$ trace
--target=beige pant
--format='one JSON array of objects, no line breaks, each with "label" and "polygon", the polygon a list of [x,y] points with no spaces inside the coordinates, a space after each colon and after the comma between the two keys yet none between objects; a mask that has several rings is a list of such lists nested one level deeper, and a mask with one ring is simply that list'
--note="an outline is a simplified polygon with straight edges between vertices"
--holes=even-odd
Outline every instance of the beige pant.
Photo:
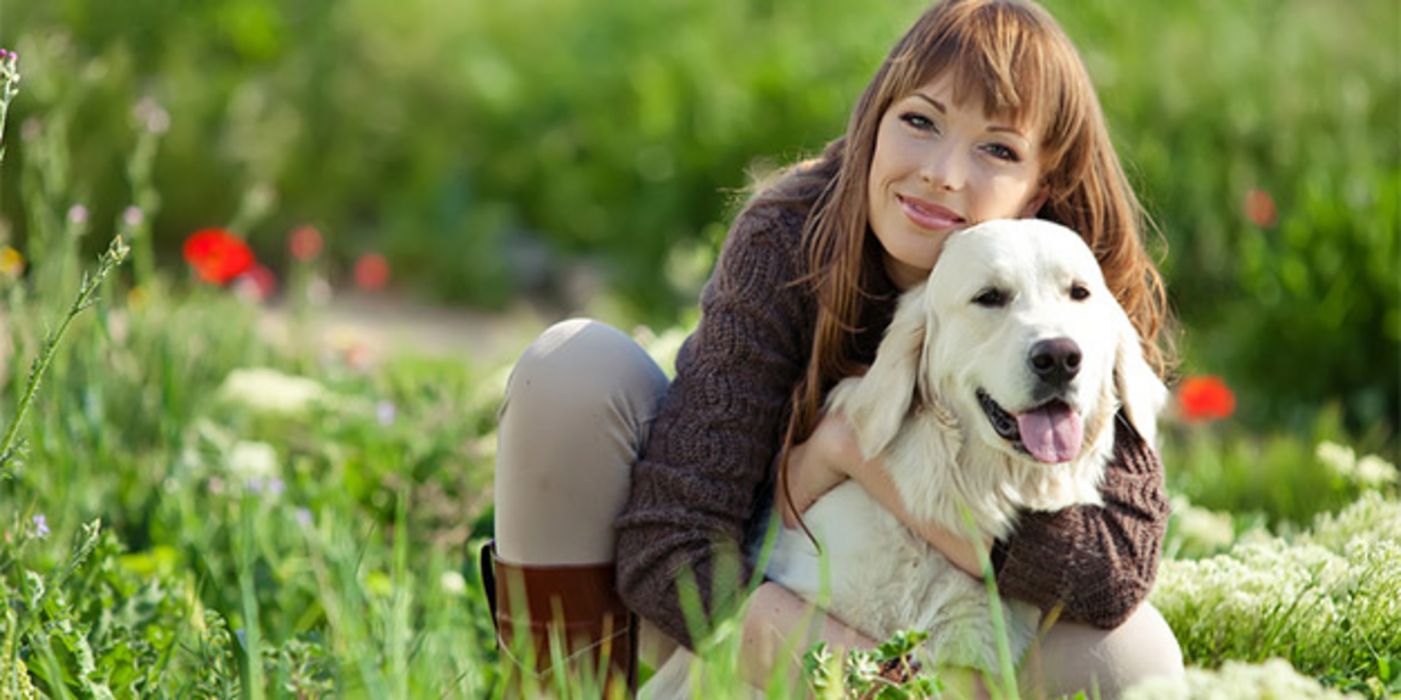
[{"label": "beige pant", "polygon": [[[526,349],[512,372],[499,418],[499,442],[495,479],[495,535],[499,557],[508,562],[531,565],[600,563],[614,559],[614,521],[628,497],[631,470],[645,441],[668,380],[647,354],[627,335],[601,322],[579,319],[554,324]],[[1103,698],[1111,698],[1136,681],[1149,676],[1182,674],[1181,649],[1157,609],[1145,603],[1121,626],[1110,631],[1062,621],[1052,627],[1031,664],[1052,696],[1097,686]],[[642,659],[658,668],[675,645],[644,620],[641,645]]]}]

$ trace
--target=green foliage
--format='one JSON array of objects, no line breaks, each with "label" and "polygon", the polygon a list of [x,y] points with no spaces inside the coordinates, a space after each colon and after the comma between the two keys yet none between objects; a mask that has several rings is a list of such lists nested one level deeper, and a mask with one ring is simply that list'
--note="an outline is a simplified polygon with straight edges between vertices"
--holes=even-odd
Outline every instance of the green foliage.
[{"label": "green foliage", "polygon": [[[1082,42],[1123,155],[1165,238],[1170,295],[1186,323],[1189,365],[1222,374],[1242,392],[1241,416],[1252,424],[1305,426],[1319,403],[1341,400],[1350,428],[1394,430],[1401,411],[1401,366],[1397,361],[1401,324],[1395,302],[1401,295],[1399,229],[1401,222],[1401,138],[1394,119],[1401,110],[1401,69],[1390,47],[1399,18],[1394,2],[1330,4],[1254,1],[1229,4],[1198,2],[1136,6],[1132,17],[1107,3],[1059,14],[1072,37]],[[1252,222],[1247,199],[1257,189],[1272,200],[1275,215]]]},{"label": "green foliage", "polygon": [[[485,509],[488,453],[478,439],[463,440],[463,430],[485,432],[501,390],[498,382],[460,365],[397,359],[368,377],[336,355],[286,354],[259,337],[253,307],[223,293],[168,297],[160,284],[139,294],[122,292],[96,304],[100,313],[74,317],[99,298],[98,286],[121,256],[111,252],[57,325],[43,313],[50,304],[15,304],[32,290],[22,280],[2,310],[15,346],[0,349],[0,361],[15,369],[0,377],[0,406],[7,437],[25,436],[30,447],[0,484],[0,679],[6,695],[122,697],[365,696],[474,695],[494,681],[476,661],[490,639],[479,597],[466,599],[461,550],[479,534],[463,527]],[[319,402],[298,404],[278,395],[299,366],[321,377]],[[251,393],[231,388],[236,369],[276,364],[285,369]],[[22,382],[24,365],[49,369],[41,391],[34,371]],[[72,262],[48,257],[43,267],[69,266]],[[77,530],[72,546],[59,544]],[[21,421],[28,405],[34,420]]]},{"label": "green foliage", "polygon": [[[1333,468],[1319,455],[1319,444],[1346,440],[1338,409],[1319,412],[1308,430],[1297,433],[1247,434],[1238,427],[1190,425],[1168,427],[1161,451],[1170,490],[1188,498],[1192,503],[1208,509],[1233,513],[1242,519],[1257,517],[1272,528],[1308,523],[1319,513],[1334,512],[1354,501],[1371,486]],[[1363,445],[1384,451],[1386,446],[1364,441]]]},{"label": "green foliage", "polygon": [[[536,0],[520,3],[222,0],[187,7],[149,0],[121,3],[0,1],[0,44],[17,43],[33,78],[14,115],[38,136],[12,150],[17,161],[43,158],[41,144],[60,133],[79,156],[65,169],[68,192],[88,202],[96,220],[109,220],[153,191],[139,181],[125,182],[141,137],[129,128],[137,98],[153,95],[172,115],[150,177],[163,196],[152,231],[166,257],[195,228],[233,222],[270,261],[284,260],[285,232],[308,220],[328,231],[338,268],[366,249],[385,250],[406,284],[427,287],[437,296],[499,306],[519,292],[562,294],[566,256],[592,255],[643,318],[667,322],[690,304],[749,176],[814,152],[841,131],[855,98],[894,38],[925,5],[911,0],[871,5],[838,2],[723,0],[639,3]],[[1306,2],[1156,3],[1125,11],[1118,2],[1047,2],[1085,56],[1132,178],[1161,227],[1171,294],[1192,334],[1185,339],[1189,367],[1223,374],[1242,392],[1242,418],[1254,426],[1305,423],[1318,402],[1340,400],[1350,429],[1394,430],[1401,384],[1398,246],[1401,72],[1389,48],[1398,18],[1396,4],[1374,0],[1337,5]],[[1274,220],[1252,223],[1243,204],[1253,189],[1273,200]],[[20,235],[43,236],[44,224],[34,212],[9,224]],[[0,190],[0,208],[13,213],[19,192],[12,178]]]},{"label": "green foliage", "polygon": [[[6,602],[0,645],[9,692],[72,693],[149,697],[204,696],[392,697],[494,694],[503,688],[472,551],[487,533],[492,431],[505,368],[483,371],[452,362],[397,358],[367,373],[310,345],[284,349],[259,337],[253,306],[221,293],[174,297],[116,294],[109,307],[73,326],[28,425],[31,455],[0,488],[0,595]],[[1340,628],[1321,625],[1312,608],[1289,610],[1295,597],[1258,598],[1280,631],[1259,639],[1223,623],[1230,645],[1205,637],[1226,614],[1206,604],[1173,608],[1172,622],[1201,664],[1234,657],[1258,661],[1292,643],[1297,667],[1331,685],[1365,690],[1388,687],[1398,661],[1384,654],[1368,656],[1359,639],[1387,641],[1396,629],[1394,551],[1351,546],[1357,534],[1396,531],[1375,518],[1391,502],[1372,497],[1313,528],[1309,542],[1343,563],[1345,576],[1324,587],[1333,612],[1355,620]],[[1214,507],[1241,509],[1260,473],[1298,494],[1314,488],[1310,473],[1323,469],[1305,437],[1287,451],[1212,464],[1215,453],[1249,452],[1252,442],[1168,430],[1166,436],[1196,498],[1218,491]],[[705,689],[742,688],[737,661],[738,626],[731,618],[713,623],[706,653]],[[919,637],[910,634],[840,668],[841,688],[854,689],[880,662],[903,654]],[[887,697],[936,695],[944,678],[930,675],[901,688],[881,688]],[[1274,523],[1287,523],[1302,512],[1294,502],[1265,499],[1258,505]],[[12,380],[0,392],[0,405],[14,405],[24,385]],[[37,337],[38,316],[20,316],[19,337]],[[669,330],[648,344],[661,355],[670,351]],[[1216,470],[1256,470],[1256,479],[1227,478]],[[1336,487],[1339,499],[1366,493],[1347,483]],[[1324,422],[1318,435],[1340,440],[1335,423]],[[1282,571],[1311,569],[1266,566],[1273,583]],[[1235,582],[1206,590],[1220,600]],[[253,392],[239,385],[251,376],[261,377]],[[1178,444],[1201,444],[1183,455]]]},{"label": "green foliage", "polygon": [[99,267],[91,278],[85,273],[74,301],[55,329],[46,336],[32,366],[14,416],[0,441],[0,479],[7,475],[6,467],[22,449],[23,441],[16,443],[16,437],[44,376],[58,348],[59,343],[74,318],[96,301],[96,294],[107,276],[122,262],[130,251],[118,235],[99,261]]},{"label": "green foliage", "polygon": [[[568,252],[605,251],[618,279],[645,310],[671,312],[680,301],[669,289],[664,262],[678,241],[715,239],[752,160],[784,161],[817,148],[839,130],[863,79],[916,4],[903,2],[903,17],[837,2],[755,5],[737,0],[654,4],[572,2],[458,3],[424,0],[392,7],[372,2],[282,4],[257,0],[226,0],[176,12],[163,3],[127,3],[117,17],[102,3],[33,4],[7,0],[0,7],[34,70],[59,75],[94,74],[83,92],[56,83],[17,112],[22,121],[71,101],[84,129],[73,134],[74,151],[88,154],[84,175],[103,216],[130,203],[117,170],[132,142],[112,117],[127,114],[142,94],[152,94],[168,107],[173,119],[155,171],[165,204],[156,234],[168,247],[194,228],[231,220],[246,187],[269,185],[279,200],[278,212],[247,235],[275,260],[287,229],[302,221],[317,221],[335,236],[334,252],[343,258],[371,246],[384,248],[399,267],[422,272],[440,295],[499,305],[515,282],[542,286],[548,273],[524,258],[538,241]],[[804,40],[812,31],[842,26],[821,43]]]},{"label": "green foliage", "polygon": [[1242,539],[1228,553],[1200,561],[1172,561],[1165,563],[1151,600],[1171,625],[1190,664],[1216,668],[1227,658],[1258,662],[1274,657],[1287,658],[1294,667],[1331,685],[1378,694],[1401,692],[1401,679],[1394,671],[1401,658],[1401,551],[1401,502],[1371,492],[1336,516],[1321,516],[1312,530],[1288,541],[1255,533]]},{"label": "green foliage", "polygon": [[[262,335],[257,308],[218,290],[177,291],[152,265],[194,227],[231,222],[267,255],[293,224],[312,220],[332,232],[335,257],[381,247],[444,294],[490,303],[513,292],[507,276],[530,268],[517,247],[538,238],[565,252],[603,251],[644,312],[663,317],[695,292],[747,171],[796,159],[839,131],[847,108],[889,42],[919,6],[727,1],[636,4],[533,0],[524,4],[220,1],[188,7],[157,1],[44,3],[0,0],[0,45],[20,44],[25,92],[4,91],[0,243],[22,247],[32,266],[23,278],[0,268],[0,454],[23,438],[28,448],[0,483],[0,695],[7,697],[439,697],[501,694],[505,686],[472,555],[489,532],[494,419],[507,368],[398,357],[369,370],[295,332],[285,347]],[[1242,389],[1244,427],[1271,420],[1294,429],[1252,434],[1185,426],[1165,431],[1170,488],[1231,518],[1230,542],[1192,550],[1181,536],[1168,554],[1220,558],[1169,561],[1158,601],[1196,664],[1282,655],[1315,680],[1379,697],[1399,691],[1395,480],[1374,491],[1317,445],[1359,434],[1359,451],[1394,455],[1397,252],[1397,67],[1380,48],[1396,8],[1375,1],[1328,7],[1298,2],[1142,6],[1130,17],[1107,1],[1051,6],[1084,50],[1135,178],[1164,230],[1174,297],[1190,327],[1189,364],[1223,373]],[[87,253],[118,232],[134,237],[139,288],[91,286],[69,307]],[[739,689],[737,599],[707,622],[705,689]],[[808,667],[840,690],[873,680],[868,671],[919,642],[909,634],[835,669],[816,651]],[[1240,203],[1252,187],[1274,197],[1277,223],[1249,224]],[[672,356],[684,332],[672,328],[646,341],[658,357]],[[932,676],[884,695],[938,693]],[[259,392],[239,391],[239,371],[259,370]],[[170,131],[159,128],[161,108],[136,100],[149,93],[169,110]],[[155,220],[117,216],[133,202]],[[1284,538],[1245,533],[1260,523]],[[552,679],[579,694],[588,682]]]},{"label": "green foliage", "polygon": [[[937,675],[923,672],[910,660],[922,642],[928,637],[927,633],[916,631],[901,631],[872,650],[849,652],[844,659],[835,659],[826,642],[820,642],[805,653],[802,662],[803,669],[809,683],[819,697],[829,697],[834,693],[840,693],[839,697],[872,698],[883,700],[903,700],[909,698],[940,697],[944,689]],[[893,664],[903,669],[909,680],[899,684],[882,676],[881,670]],[[840,679],[835,677],[837,670],[842,674]]]}]

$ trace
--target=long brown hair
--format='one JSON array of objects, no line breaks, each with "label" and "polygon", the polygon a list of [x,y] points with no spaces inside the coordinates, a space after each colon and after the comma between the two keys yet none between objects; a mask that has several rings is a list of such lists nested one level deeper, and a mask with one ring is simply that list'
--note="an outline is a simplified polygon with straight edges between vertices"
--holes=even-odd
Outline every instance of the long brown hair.
[{"label": "long brown hair", "polygon": [[1036,216],[1063,224],[1081,234],[1096,255],[1109,286],[1141,335],[1145,356],[1161,376],[1169,371],[1173,356],[1170,340],[1161,332],[1169,319],[1163,282],[1142,241],[1148,219],[1131,188],[1110,139],[1098,99],[1078,53],[1053,18],[1039,6],[1023,0],[946,0],[926,10],[893,48],[855,105],[844,135],[829,144],[819,158],[789,168],[774,185],[761,190],[747,206],[803,206],[809,211],[803,236],[809,273],[798,282],[810,285],[819,303],[815,334],[808,366],[791,396],[792,411],[783,442],[783,453],[808,438],[816,426],[826,392],[841,378],[860,372],[853,343],[873,275],[880,274],[880,249],[869,229],[867,183],[879,122],[890,105],[930,81],[952,71],[955,102],[980,95],[986,113],[1022,124],[1033,122],[1041,126],[1043,182],[1049,197]]}]

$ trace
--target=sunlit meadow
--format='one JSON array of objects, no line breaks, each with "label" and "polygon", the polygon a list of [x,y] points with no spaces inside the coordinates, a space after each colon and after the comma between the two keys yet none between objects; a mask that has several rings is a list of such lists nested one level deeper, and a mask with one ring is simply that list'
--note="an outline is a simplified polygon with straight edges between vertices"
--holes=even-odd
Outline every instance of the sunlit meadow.
[{"label": "sunlit meadow", "polygon": [[[608,250],[620,293],[599,293],[577,309],[623,324],[667,368],[695,316],[657,310],[703,281],[743,176],[817,147],[836,128],[871,59],[918,4],[879,10],[723,1],[674,12],[548,1],[555,42],[509,10],[418,2],[403,16],[372,3],[214,3],[187,19],[226,31],[207,45],[168,12],[136,2],[126,10],[175,36],[171,56],[199,56],[215,81],[136,42],[86,52],[123,20],[94,4],[55,10],[0,0],[0,16],[34,31],[0,30],[0,278],[0,698],[297,697],[492,697],[507,693],[474,554],[490,535],[495,419],[511,358],[389,350],[317,324],[331,299],[349,292],[372,298],[424,286],[487,305],[533,289],[562,304],[575,292],[541,283],[556,263],[532,267],[540,237],[563,250]],[[1197,6],[1116,27],[1110,3],[1051,4],[1073,35],[1104,36],[1085,51],[1163,231],[1168,273],[1183,315],[1185,362],[1161,445],[1174,509],[1153,601],[1177,633],[1190,668],[1186,679],[1137,687],[1134,698],[1394,697],[1401,693],[1401,494],[1396,462],[1395,370],[1374,360],[1396,355],[1396,218],[1401,184],[1393,122],[1398,69],[1348,41],[1350,31],[1396,18],[1378,3],[1361,3],[1322,22],[1319,8],[1290,2],[1231,9]],[[769,697],[941,697],[947,687],[936,669],[901,687],[880,685],[873,668],[919,642],[913,634],[853,660],[810,649],[803,679],[773,678]],[[735,697],[740,691],[735,617],[712,620],[692,680],[696,697]],[[1293,60],[1354,66],[1381,87],[1313,80],[1340,107],[1325,110],[1294,92]],[[363,48],[354,69],[289,108],[280,92],[323,73],[342,41]],[[1277,56],[1284,76],[1227,40],[1207,59],[1187,39],[1202,29]],[[526,689],[568,698],[596,695],[591,679],[556,674]],[[827,54],[798,40],[825,12],[847,27]],[[758,27],[780,32],[789,53],[745,63]],[[649,38],[687,18],[699,28],[670,55]],[[617,85],[609,63],[639,46],[649,58]],[[1341,133],[1338,142],[1262,138],[1269,131]],[[792,98],[782,85],[813,85],[850,62],[839,82]],[[457,167],[437,154],[459,135],[473,152]],[[1280,353],[1267,329],[1320,341]],[[1240,97],[1218,114],[1192,106],[1224,96]],[[1129,48],[1161,24],[1156,53]],[[592,116],[558,129],[552,121],[575,108]],[[555,93],[539,84],[556,67],[567,76]],[[462,44],[469,58],[453,64],[436,53]],[[479,130],[463,136],[457,110],[474,115]],[[1268,15],[1277,45],[1249,27]],[[1003,677],[991,681],[997,697],[1019,694]],[[243,73],[285,59],[288,73]],[[601,235],[612,209],[621,228],[615,239]],[[609,99],[636,106],[636,116],[611,113]],[[558,165],[592,154],[567,178]],[[760,119],[775,110],[800,130]]]}]

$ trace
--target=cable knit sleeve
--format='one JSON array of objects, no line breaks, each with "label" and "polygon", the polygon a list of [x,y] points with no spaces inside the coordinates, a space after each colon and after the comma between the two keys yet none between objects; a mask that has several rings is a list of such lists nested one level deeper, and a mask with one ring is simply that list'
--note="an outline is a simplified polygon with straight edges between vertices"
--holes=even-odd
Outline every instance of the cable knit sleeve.
[{"label": "cable knit sleeve", "polygon": [[[770,206],[741,214],[732,228],[713,275],[702,294],[700,324],[678,353],[675,377],[663,399],[642,455],[634,468],[629,500],[616,523],[618,587],[626,605],[690,648],[693,644],[678,597],[676,577],[684,570],[693,574],[707,615],[725,607],[734,581],[717,563],[717,546],[737,553],[748,521],[759,504],[782,436],[790,395],[809,354],[813,309],[791,282],[799,275],[802,214]],[[751,571],[740,561],[739,572],[746,581]]]},{"label": "cable knit sleeve", "polygon": [[993,557],[1002,594],[1036,604],[1044,611],[1062,605],[1062,618],[1107,629],[1120,625],[1147,596],[1155,579],[1169,511],[1164,491],[1162,466],[1156,455],[1122,415],[1116,421],[1114,456],[1102,485],[1103,506],[1083,506],[1050,513],[1038,512],[1024,514],[1016,531],[1007,541],[995,544]]}]

